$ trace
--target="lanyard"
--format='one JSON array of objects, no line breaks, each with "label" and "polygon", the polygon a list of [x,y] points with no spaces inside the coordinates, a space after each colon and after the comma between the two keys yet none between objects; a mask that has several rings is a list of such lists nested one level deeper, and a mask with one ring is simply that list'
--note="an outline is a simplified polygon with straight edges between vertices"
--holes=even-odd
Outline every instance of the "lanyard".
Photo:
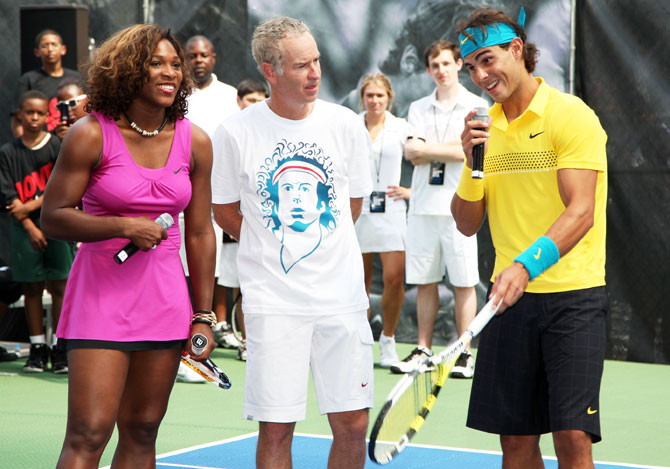
[{"label": "lanyard", "polygon": [[376,178],[377,184],[379,183],[380,179],[381,163],[383,151],[384,144],[385,128],[385,124],[381,132],[381,145],[376,160],[375,158]]}]

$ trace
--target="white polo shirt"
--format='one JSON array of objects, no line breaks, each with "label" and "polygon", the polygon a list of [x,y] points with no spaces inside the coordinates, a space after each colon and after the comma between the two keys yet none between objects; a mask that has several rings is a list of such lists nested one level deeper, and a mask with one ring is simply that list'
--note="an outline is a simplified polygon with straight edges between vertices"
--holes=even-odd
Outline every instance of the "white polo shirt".
[{"label": "white polo shirt", "polygon": [[[427,143],[442,143],[460,141],[460,137],[464,127],[465,116],[476,107],[489,107],[487,101],[475,95],[459,84],[459,92],[452,105],[445,109],[436,99],[437,89],[427,96],[411,103],[408,115],[408,122],[415,136],[424,138]],[[445,162],[444,185],[429,185],[430,169],[430,164],[425,164],[414,167],[412,178],[409,215],[451,215],[450,207],[452,198],[456,190],[464,162]]]}]

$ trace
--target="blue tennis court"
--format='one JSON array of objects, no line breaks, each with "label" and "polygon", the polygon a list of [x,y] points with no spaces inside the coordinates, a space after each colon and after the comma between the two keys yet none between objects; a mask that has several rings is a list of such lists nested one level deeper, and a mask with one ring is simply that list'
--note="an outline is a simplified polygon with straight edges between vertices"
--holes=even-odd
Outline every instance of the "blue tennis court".
[{"label": "blue tennis court", "polygon": [[[242,436],[181,450],[158,456],[156,464],[157,468],[209,469],[255,469],[254,457],[257,438],[256,432]],[[410,444],[396,459],[383,467],[395,469],[496,469],[501,467],[502,459],[500,452],[484,451]],[[296,434],[293,443],[293,468],[298,469],[313,469],[326,467],[331,438],[318,435]],[[629,465],[603,462],[596,462],[596,469],[644,468],[653,469],[654,466]],[[555,458],[545,458],[545,469],[557,469],[558,465]],[[378,468],[382,467],[368,460],[365,466],[366,469]]]}]

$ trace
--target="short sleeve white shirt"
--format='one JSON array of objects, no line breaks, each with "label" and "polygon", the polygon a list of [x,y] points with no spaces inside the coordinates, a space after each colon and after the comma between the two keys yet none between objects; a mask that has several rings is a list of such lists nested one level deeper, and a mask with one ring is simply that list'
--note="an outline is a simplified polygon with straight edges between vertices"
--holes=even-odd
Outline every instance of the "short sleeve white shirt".
[{"label": "short sleeve white shirt", "polygon": [[[444,143],[458,141],[463,130],[465,116],[476,107],[490,107],[484,99],[473,94],[459,84],[459,92],[452,105],[445,109],[436,99],[437,89],[431,94],[411,103],[408,114],[408,121],[414,135],[425,139],[426,143]],[[412,178],[409,215],[451,215],[450,207],[452,197],[456,190],[464,162],[445,162],[444,185],[429,185],[430,171],[430,164],[425,164],[414,167]]]},{"label": "short sleeve white shirt", "polygon": [[188,103],[188,111],[186,117],[192,122],[202,129],[212,138],[219,124],[226,118],[239,111],[237,103],[237,92],[236,88],[222,82],[218,81],[216,75],[212,74],[212,81],[210,85],[203,89],[195,88],[192,93],[187,99]]},{"label": "short sleeve white shirt", "polygon": [[261,314],[330,314],[360,311],[368,309],[368,299],[364,287],[362,259],[354,228],[349,199],[368,196],[372,189],[369,167],[370,141],[365,127],[353,112],[339,105],[316,100],[311,114],[302,120],[285,119],[275,114],[264,101],[250,107],[223,122],[213,137],[214,158],[212,176],[212,200],[215,205],[239,202],[243,218],[238,256],[238,267],[245,312]]},{"label": "short sleeve white shirt", "polygon": [[[387,192],[390,185],[398,186],[400,182],[404,145],[410,133],[409,126],[406,120],[395,116],[387,111],[385,117],[383,128],[372,142],[372,149],[369,162],[371,179],[373,183],[373,191]],[[385,213],[406,212],[406,202],[401,199],[397,200],[387,197],[385,201]],[[369,197],[365,197],[362,213],[369,213]],[[365,112],[358,114],[364,123]]]}]

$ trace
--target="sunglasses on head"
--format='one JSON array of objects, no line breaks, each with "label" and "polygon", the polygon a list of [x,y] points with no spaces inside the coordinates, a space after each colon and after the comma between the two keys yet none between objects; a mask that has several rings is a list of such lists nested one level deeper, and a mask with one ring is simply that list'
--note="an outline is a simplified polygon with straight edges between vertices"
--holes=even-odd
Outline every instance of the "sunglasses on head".
[{"label": "sunglasses on head", "polygon": [[77,106],[79,102],[86,98],[87,96],[86,94],[82,94],[80,95],[75,97],[67,100],[59,101],[58,101],[57,105],[66,104],[70,110]]}]

